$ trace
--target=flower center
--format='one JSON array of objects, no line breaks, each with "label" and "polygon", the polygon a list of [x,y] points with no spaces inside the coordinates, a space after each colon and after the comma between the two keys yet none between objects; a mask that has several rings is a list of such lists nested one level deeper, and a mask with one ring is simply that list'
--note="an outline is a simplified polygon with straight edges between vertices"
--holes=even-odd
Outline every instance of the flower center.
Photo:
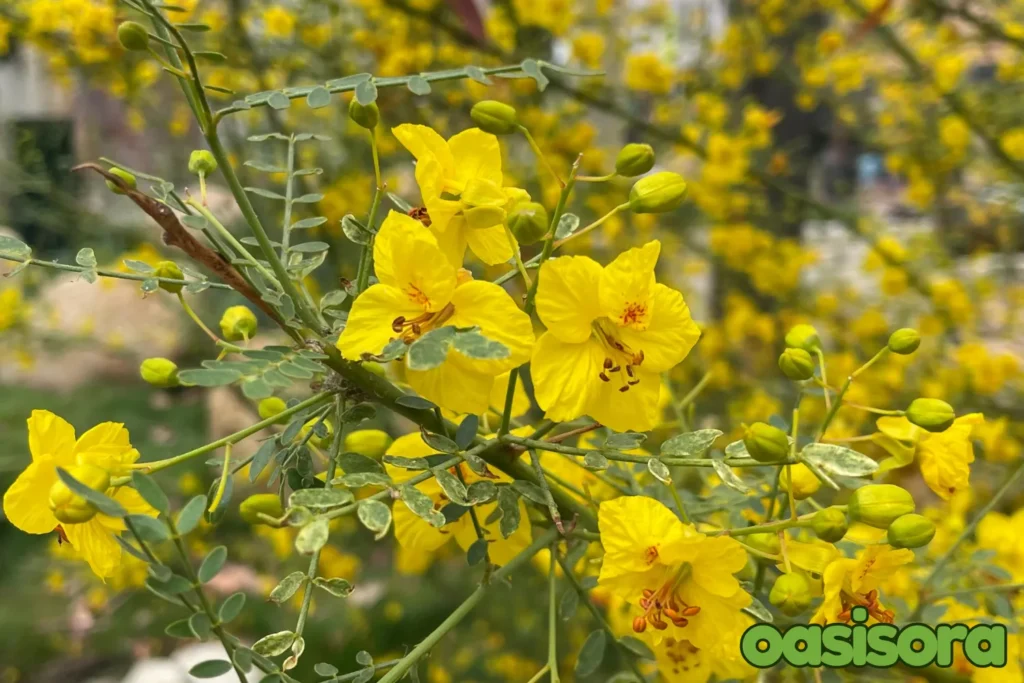
[{"label": "flower center", "polygon": [[844,590],[840,594],[843,609],[837,616],[838,620],[847,623],[851,620],[852,609],[857,606],[861,606],[867,609],[869,615],[881,623],[894,624],[895,613],[891,610],[883,609],[878,600],[878,590],[872,590],[865,594],[858,594]]},{"label": "flower center", "polygon": [[679,588],[690,575],[691,569],[689,563],[684,563],[677,572],[657,590],[647,588],[643,590],[639,605],[644,610],[644,614],[635,618],[632,625],[634,632],[641,633],[646,630],[648,624],[659,630],[665,630],[668,626],[666,619],[679,628],[684,628],[689,624],[688,618],[696,616],[701,610],[700,606],[687,604],[679,595]]},{"label": "flower center", "polygon": [[[617,375],[621,385],[618,391],[625,392],[640,382],[639,374],[636,370],[644,362],[644,354],[642,350],[635,351],[615,336],[614,325],[606,319],[598,319],[592,326],[597,338],[601,343],[606,352],[602,369],[599,373],[599,378],[604,382],[611,382],[613,374]],[[634,315],[643,315],[641,312]]]},{"label": "flower center", "polygon": [[682,641],[671,639],[667,642],[666,653],[668,658],[673,664],[672,672],[677,675],[700,667],[700,652],[698,648],[693,645],[688,641]]},{"label": "flower center", "polygon": [[391,326],[392,330],[406,343],[410,343],[420,337],[423,333],[442,326],[444,322],[451,318],[455,311],[454,307],[450,302],[441,311],[424,313],[414,318],[407,318],[403,316],[399,316],[394,319]]}]

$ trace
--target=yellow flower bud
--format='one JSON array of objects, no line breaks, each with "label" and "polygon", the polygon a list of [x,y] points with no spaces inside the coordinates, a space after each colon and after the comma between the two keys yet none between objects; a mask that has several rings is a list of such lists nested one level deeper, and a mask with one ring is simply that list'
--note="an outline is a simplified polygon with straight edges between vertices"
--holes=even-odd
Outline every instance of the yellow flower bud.
[{"label": "yellow flower bud", "polygon": [[632,211],[636,213],[662,213],[675,210],[682,204],[687,194],[687,185],[684,179],[679,174],[671,172],[660,172],[642,178],[636,182],[630,192],[629,205]]},{"label": "yellow flower bud", "polygon": [[864,523],[875,528],[886,529],[894,521],[900,517],[915,512],[915,503],[911,494],[906,490],[898,486],[886,484],[872,484],[856,489],[852,494],[848,504],[848,513],[851,520]]},{"label": "yellow flower bud", "polygon": [[[67,524],[77,524],[86,522],[97,514],[97,510],[88,501],[71,491],[59,478],[50,488],[48,503],[55,517],[61,522]],[[66,469],[68,473],[82,484],[96,491],[105,492],[110,484],[110,473],[96,465],[75,465]]]},{"label": "yellow flower bud", "polygon": [[743,543],[747,544],[755,549],[767,554],[776,555],[781,552],[781,544],[777,534],[770,532],[750,534],[742,538]]},{"label": "yellow flower bud", "polygon": [[522,245],[530,245],[539,241],[547,234],[549,227],[549,219],[548,214],[544,206],[535,202],[521,202],[514,207],[512,212],[508,217],[508,224],[517,241]]},{"label": "yellow flower bud", "polygon": [[785,343],[787,347],[802,349],[810,353],[820,348],[820,339],[816,330],[813,326],[806,324],[799,324],[792,327],[785,337]]},{"label": "yellow flower bud", "polygon": [[888,347],[891,352],[901,355],[908,355],[914,353],[919,347],[921,340],[920,334],[915,329],[909,328],[904,328],[894,331],[888,341]]},{"label": "yellow flower bud", "polygon": [[470,116],[480,129],[495,135],[503,135],[515,132],[519,127],[516,110],[512,106],[493,100],[486,100],[477,103],[471,108]]},{"label": "yellow flower bud", "polygon": [[144,360],[140,366],[140,374],[143,380],[153,386],[164,388],[178,385],[178,368],[175,363],[168,359],[157,357],[152,357]]},{"label": "yellow flower bud", "polygon": [[906,417],[913,424],[931,432],[942,432],[952,425],[955,419],[954,409],[947,403],[939,399],[919,398],[914,400],[906,410]]},{"label": "yellow flower bud", "polygon": [[805,464],[799,463],[783,469],[780,480],[780,488],[787,493],[792,490],[793,497],[798,500],[802,500],[816,493],[820,487],[820,480]]},{"label": "yellow flower bud", "polygon": [[792,617],[796,616],[803,612],[809,607],[812,600],[811,588],[806,579],[801,573],[791,572],[780,576],[775,582],[769,595],[769,601],[786,615]]},{"label": "yellow flower bud", "polygon": [[811,528],[819,539],[831,543],[839,542],[845,535],[848,529],[848,521],[845,513],[840,509],[834,506],[823,509],[817,512],[811,521]]},{"label": "yellow flower bud", "polygon": [[215,172],[218,167],[216,160],[211,152],[207,150],[195,150],[191,152],[188,165],[189,172],[194,174],[208,176]]},{"label": "yellow flower bud", "polygon": [[[183,271],[172,261],[160,261],[157,265],[153,274],[157,277],[181,280],[184,279]],[[175,294],[181,291],[183,287],[183,284],[169,283],[160,281],[158,286],[167,292]]]},{"label": "yellow flower bud", "polygon": [[924,516],[917,514],[906,514],[893,521],[888,528],[887,540],[890,545],[896,548],[917,548],[927,545],[935,536],[936,528],[933,522]]},{"label": "yellow flower bud", "polygon": [[287,406],[285,401],[279,397],[272,396],[261,400],[258,405],[258,413],[261,419],[266,420],[275,416],[286,410]]},{"label": "yellow flower bud", "polygon": [[226,309],[219,323],[221,331],[225,339],[229,341],[234,341],[251,338],[255,334],[257,327],[257,320],[253,312],[244,305],[237,305]]},{"label": "yellow flower bud", "polygon": [[117,39],[124,49],[131,51],[148,51],[150,38],[147,30],[142,24],[132,21],[123,21],[117,28]]},{"label": "yellow flower bud", "polygon": [[767,463],[776,462],[784,459],[789,455],[790,447],[788,436],[781,430],[767,423],[757,422],[747,428],[743,441],[748,453],[756,460]]},{"label": "yellow flower bud", "polygon": [[624,146],[617,156],[615,166],[616,174],[623,177],[634,177],[642,175],[648,172],[653,168],[655,161],[654,149],[648,144],[631,143]]},{"label": "yellow flower bud", "polygon": [[261,513],[275,519],[283,516],[284,510],[279,495],[270,493],[252,495],[242,501],[239,507],[240,517],[249,524],[268,524],[262,519],[257,515]]},{"label": "yellow flower bud", "polygon": [[[334,432],[333,427],[330,421],[324,420],[321,425],[328,431],[325,437],[318,436],[315,430],[309,439],[308,443],[318,448],[328,448],[333,440]],[[301,443],[319,421],[318,418],[311,418],[302,427],[297,438],[298,442]]]},{"label": "yellow flower bud", "polygon": [[794,381],[802,381],[810,379],[814,375],[815,367],[814,360],[808,352],[800,348],[787,348],[779,357],[778,364],[784,375],[788,378]]},{"label": "yellow flower bud", "polygon": [[[119,177],[130,189],[135,189],[138,184],[134,175],[118,167],[114,167],[108,170],[110,174]],[[126,193],[112,181],[106,179],[105,183],[108,189],[114,193],[122,195]]]},{"label": "yellow flower bud", "polygon": [[379,109],[376,103],[371,103],[368,105],[362,105],[354,98],[349,102],[348,112],[349,118],[358,125],[368,130],[374,129],[379,124]]},{"label": "yellow flower bud", "polygon": [[353,452],[375,459],[380,459],[385,453],[392,442],[391,438],[385,431],[374,429],[365,429],[351,432],[344,438],[344,451]]}]

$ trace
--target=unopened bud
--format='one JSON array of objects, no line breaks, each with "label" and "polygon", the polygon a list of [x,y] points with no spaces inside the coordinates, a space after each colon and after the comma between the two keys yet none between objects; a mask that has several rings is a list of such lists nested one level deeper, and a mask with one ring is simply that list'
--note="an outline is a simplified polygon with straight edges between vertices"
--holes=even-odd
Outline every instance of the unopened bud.
[{"label": "unopened bud", "polygon": [[548,214],[544,206],[535,202],[519,202],[508,216],[508,225],[516,239],[521,245],[530,245],[539,241],[547,234],[549,227],[549,219]]},{"label": "unopened bud", "polygon": [[477,103],[471,108],[470,116],[480,129],[495,135],[504,135],[515,132],[519,125],[516,111],[512,106],[493,100],[486,100]]},{"label": "unopened bud", "polygon": [[[172,261],[160,261],[157,265],[153,274],[157,277],[180,280],[184,280],[184,275],[180,268]],[[180,283],[171,283],[160,281],[158,286],[167,292],[175,294],[180,292],[184,285]]]},{"label": "unopened bud", "polygon": [[924,516],[917,514],[906,514],[893,521],[888,528],[887,540],[890,545],[896,548],[917,548],[927,545],[935,536],[936,528],[933,522]]},{"label": "unopened bud", "polygon": [[747,428],[743,441],[748,453],[757,461],[768,463],[777,462],[786,458],[790,451],[789,437],[781,430],[767,423],[757,422]]},{"label": "unopened bud", "polygon": [[286,402],[279,397],[272,396],[261,400],[258,405],[258,414],[262,420],[266,420],[276,416],[282,412],[287,408]]},{"label": "unopened bud", "polygon": [[769,601],[786,615],[792,617],[796,616],[803,612],[809,607],[812,600],[811,588],[806,579],[801,573],[791,572],[780,576],[775,582],[769,595]]},{"label": "unopened bud", "polygon": [[254,494],[243,500],[239,507],[240,517],[249,524],[267,524],[267,522],[259,517],[259,513],[275,519],[283,516],[284,510],[279,495],[270,493]]},{"label": "unopened bud", "polygon": [[348,114],[350,119],[358,125],[368,130],[374,129],[379,124],[379,109],[376,103],[371,103],[367,105],[363,105],[354,98],[349,102]]},{"label": "unopened bud", "polygon": [[906,490],[896,485],[884,484],[873,484],[858,488],[852,494],[848,504],[848,513],[851,520],[864,523],[875,528],[886,529],[890,524],[901,516],[913,513],[916,507],[912,495]]},{"label": "unopened bud", "polygon": [[914,353],[920,345],[921,339],[920,335],[915,329],[909,328],[904,328],[894,331],[888,341],[887,346],[891,352],[901,355],[908,355]]},{"label": "unopened bud", "polygon": [[207,150],[195,150],[191,152],[188,165],[189,172],[194,174],[208,176],[215,172],[218,167],[217,161],[211,152]]},{"label": "unopened bud", "polygon": [[634,184],[629,197],[629,205],[631,210],[636,213],[662,213],[675,210],[682,204],[687,194],[687,185],[684,179],[679,174],[671,172],[660,172],[642,178]]},{"label": "unopened bud", "polygon": [[776,533],[770,532],[762,532],[764,533],[749,534],[742,538],[743,543],[752,547],[757,550],[770,555],[778,555],[781,551],[781,543]]},{"label": "unopened bud", "polygon": [[[135,189],[137,185],[136,177],[128,171],[117,167],[114,167],[109,170],[110,174],[115,176],[122,180],[130,189]],[[123,195],[125,192],[111,180],[106,180],[105,182],[108,189],[114,193]]]},{"label": "unopened bud", "polygon": [[150,385],[163,388],[176,386],[178,383],[178,366],[172,361],[166,358],[155,357],[144,360],[140,366],[140,376]]},{"label": "unopened bud", "polygon": [[802,381],[810,379],[814,374],[815,368],[815,364],[814,360],[808,352],[801,348],[790,347],[786,349],[780,356],[778,362],[779,367],[786,377],[794,381]]},{"label": "unopened bud", "polygon": [[[79,524],[90,520],[96,515],[97,511],[95,507],[82,497],[72,491],[59,479],[50,486],[48,501],[49,507],[58,521],[67,524]],[[110,485],[110,476],[109,472],[97,466],[88,464],[69,467],[67,471],[75,480],[93,490],[104,493]]]},{"label": "unopened bud", "polygon": [[911,423],[930,432],[942,432],[952,425],[955,419],[954,409],[947,403],[939,399],[919,398],[913,401],[907,409],[905,415]]},{"label": "unopened bud", "polygon": [[648,172],[653,168],[655,161],[654,149],[648,144],[631,143],[624,146],[617,156],[615,166],[616,174],[623,177],[634,177],[642,175]]},{"label": "unopened bud", "polygon": [[780,485],[781,489],[787,493],[792,492],[794,499],[802,500],[816,493],[820,487],[820,480],[805,464],[799,463],[787,467],[781,472]]},{"label": "unopened bud", "polygon": [[820,347],[820,339],[816,330],[813,326],[806,324],[799,324],[792,327],[785,337],[785,343],[787,347],[801,349],[809,353],[814,351]]},{"label": "unopened bud", "polygon": [[221,331],[226,340],[233,341],[253,338],[257,328],[257,320],[253,312],[242,304],[226,309],[219,323]]},{"label": "unopened bud", "polygon": [[831,543],[839,542],[845,535],[848,529],[848,522],[846,514],[840,509],[836,507],[829,507],[817,512],[811,521],[811,528],[819,539]]},{"label": "unopened bud", "polygon": [[117,28],[117,39],[124,49],[131,51],[148,51],[150,38],[147,30],[142,24],[132,21],[123,21]]},{"label": "unopened bud", "polygon": [[379,459],[383,456],[392,442],[391,438],[385,431],[374,429],[364,429],[351,432],[344,438],[344,450],[348,452],[355,452],[370,458]]}]

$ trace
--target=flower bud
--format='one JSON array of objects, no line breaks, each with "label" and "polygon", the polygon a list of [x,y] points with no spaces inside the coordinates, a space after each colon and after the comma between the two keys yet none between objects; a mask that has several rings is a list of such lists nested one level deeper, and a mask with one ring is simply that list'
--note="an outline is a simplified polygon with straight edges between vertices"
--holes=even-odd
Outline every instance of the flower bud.
[{"label": "flower bud", "polygon": [[633,212],[642,214],[651,213],[662,213],[675,210],[682,204],[687,194],[687,185],[684,179],[678,174],[670,172],[660,172],[642,178],[636,182],[631,190],[628,205]]},{"label": "flower bud", "polygon": [[792,327],[785,337],[785,343],[787,347],[801,349],[809,353],[814,351],[820,347],[820,339],[816,330],[813,326],[806,324],[799,324]]},{"label": "flower bud", "polygon": [[236,305],[226,309],[219,323],[221,331],[226,340],[233,341],[251,338],[255,334],[257,327],[257,320],[253,312],[243,305]]},{"label": "flower bud", "polygon": [[259,513],[276,519],[283,516],[284,510],[279,495],[271,493],[253,494],[242,501],[239,507],[240,515],[245,522],[255,525],[268,523],[258,516]]},{"label": "flower bud", "polygon": [[[318,448],[325,448],[329,446],[333,440],[334,432],[333,427],[330,421],[324,420],[321,426],[326,429],[327,435],[322,437],[314,430],[308,441],[308,443]],[[301,428],[297,438],[298,443],[302,443],[313,428],[319,422],[318,418],[311,418]]]},{"label": "flower bud", "polygon": [[374,129],[379,124],[379,109],[376,103],[371,103],[368,105],[362,105],[354,98],[349,102],[348,114],[350,119],[358,125],[368,130]]},{"label": "flower bud", "polygon": [[747,428],[743,441],[746,448],[751,457],[760,462],[770,463],[779,461],[784,459],[789,455],[790,447],[788,436],[781,430],[767,423],[757,422]]},{"label": "flower bud", "polygon": [[147,30],[142,24],[132,21],[123,21],[117,28],[117,39],[124,49],[131,51],[148,51],[150,38]]},{"label": "flower bud", "polygon": [[[67,524],[76,524],[83,523],[91,519],[97,514],[97,510],[86,500],[73,492],[59,479],[52,484],[49,493],[48,504],[54,515],[61,522]],[[110,473],[96,465],[75,465],[66,469],[68,473],[80,483],[96,491],[105,492],[110,484]]]},{"label": "flower bud", "polygon": [[267,420],[277,415],[286,410],[287,406],[285,401],[279,397],[272,396],[261,400],[258,405],[258,414],[262,420]]},{"label": "flower bud", "polygon": [[[114,167],[108,170],[110,174],[119,177],[130,189],[135,189],[138,184],[134,175],[127,171],[118,167]],[[112,181],[106,180],[105,182],[108,189],[114,193],[122,195],[126,193]]]},{"label": "flower bud", "polygon": [[942,432],[952,425],[955,419],[955,412],[949,404],[939,399],[919,398],[913,401],[906,411],[906,417],[913,424],[931,432]]},{"label": "flower bud", "polygon": [[[160,261],[157,265],[153,274],[157,277],[171,279],[184,280],[184,275],[180,269],[173,261]],[[169,283],[160,281],[158,286],[167,292],[175,294],[182,290],[183,285],[179,283]]]},{"label": "flower bud", "polygon": [[845,535],[848,529],[848,521],[845,513],[840,509],[834,506],[818,511],[812,519],[810,526],[819,539],[831,543],[839,542]]},{"label": "flower bud", "polygon": [[917,514],[906,514],[893,521],[888,528],[888,543],[895,548],[917,548],[927,545],[935,536],[936,528],[933,522],[924,516]]},{"label": "flower bud", "polygon": [[775,582],[769,596],[769,601],[786,615],[792,617],[796,616],[803,612],[809,607],[812,600],[811,589],[806,579],[801,573],[791,572],[780,576]]},{"label": "flower bud", "polygon": [[919,347],[921,340],[920,334],[915,329],[909,328],[904,328],[894,331],[888,341],[887,346],[891,352],[901,355],[908,355],[914,353]]},{"label": "flower bud", "polygon": [[512,106],[493,100],[486,100],[477,103],[471,108],[470,116],[480,129],[495,135],[504,135],[515,132],[519,125],[516,111]]},{"label": "flower bud", "polygon": [[549,229],[549,217],[544,206],[535,202],[519,202],[508,216],[508,225],[516,239],[521,245],[531,245],[542,239],[547,233]]},{"label": "flower bud", "polygon": [[178,383],[178,368],[175,363],[168,359],[157,357],[144,359],[140,367],[140,376],[150,385],[163,388],[176,386]]},{"label": "flower bud", "polygon": [[351,432],[344,438],[344,450],[348,452],[355,452],[370,458],[379,459],[383,456],[392,442],[391,438],[385,431],[374,429],[364,429]]},{"label": "flower bud", "polygon": [[848,504],[848,513],[851,520],[864,523],[875,528],[884,529],[888,528],[891,523],[903,515],[910,514],[915,511],[915,503],[911,494],[906,490],[898,486],[887,484],[872,484],[856,489],[852,494]]},{"label": "flower bud", "polygon": [[815,367],[814,360],[808,352],[801,348],[787,348],[779,357],[778,364],[784,375],[788,378],[794,381],[802,381],[810,379],[814,375]]},{"label": "flower bud", "polygon": [[[820,480],[805,464],[799,463],[784,468],[781,474],[780,483],[780,488],[787,493],[792,490],[793,497],[798,500],[802,500],[816,493],[820,487]],[[792,478],[792,486],[790,481]]]},{"label": "flower bud", "polygon": [[773,532],[763,532],[761,533],[749,534],[742,538],[743,543],[750,546],[755,549],[767,554],[774,555],[778,555],[781,551],[781,544],[777,534]]},{"label": "flower bud", "polygon": [[616,174],[623,177],[635,177],[645,174],[653,168],[655,161],[654,149],[648,144],[631,143],[624,146],[617,156],[615,166]]},{"label": "flower bud", "polygon": [[215,172],[218,168],[218,164],[212,153],[207,150],[195,150],[191,152],[188,165],[189,172],[194,174],[208,176]]}]

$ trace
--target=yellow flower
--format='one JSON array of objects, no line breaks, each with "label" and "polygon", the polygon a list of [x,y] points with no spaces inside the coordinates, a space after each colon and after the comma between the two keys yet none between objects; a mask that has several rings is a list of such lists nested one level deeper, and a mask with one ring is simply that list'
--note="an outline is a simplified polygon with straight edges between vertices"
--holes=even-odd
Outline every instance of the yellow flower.
[{"label": "yellow flower", "polygon": [[661,244],[654,240],[644,246],[626,251],[605,268],[586,256],[563,257],[547,261],[541,269],[536,302],[539,316],[547,328],[535,346],[531,367],[537,401],[551,420],[566,421],[587,413],[613,430],[650,430],[658,423],[658,402],[661,383],[659,374],[672,368],[687,355],[701,335],[680,292],[655,282],[654,270]]},{"label": "yellow flower", "polygon": [[908,465],[912,462],[916,453],[922,476],[930,488],[943,499],[948,500],[958,491],[969,487],[970,464],[974,459],[971,434],[975,426],[985,422],[981,413],[974,413],[957,418],[951,426],[943,432],[931,433],[911,424],[905,417],[882,417],[877,422],[878,433],[874,434],[874,441],[892,456],[880,462],[878,474]]},{"label": "yellow flower", "polygon": [[295,16],[287,9],[278,5],[274,5],[264,10],[262,17],[266,35],[277,38],[290,38],[295,30],[296,22]]},{"label": "yellow flower", "polygon": [[[76,439],[73,426],[50,411],[34,410],[28,421],[29,449],[33,460],[5,493],[3,501],[4,512],[11,523],[26,533],[43,534],[58,531],[101,578],[112,576],[120,564],[122,551],[114,537],[126,528],[121,519],[98,513],[86,522],[77,524],[60,524],[48,504],[50,489],[58,482],[57,467],[67,468],[79,465],[93,465],[114,474],[124,474],[139,457],[138,451],[131,446],[128,432],[121,423],[106,422],[95,426]],[[106,494],[117,501],[130,513],[156,515],[155,511],[131,488],[117,487],[106,490]]]},{"label": "yellow flower", "polygon": [[[738,641],[724,642],[711,649],[700,649],[689,641],[666,638],[661,644],[653,648],[659,672],[666,683],[703,683],[713,676],[718,680],[741,680],[751,678],[757,671],[743,660],[737,645]],[[747,626],[753,625],[753,619],[747,618]]]},{"label": "yellow flower", "polygon": [[914,552],[908,549],[894,549],[887,545],[871,545],[859,553],[856,559],[841,557],[830,562],[825,568],[823,576],[824,600],[811,619],[811,623],[820,625],[850,621],[850,609],[859,605],[867,608],[871,619],[881,622],[892,623],[895,616],[878,602],[878,588],[883,581],[914,560]]},{"label": "yellow flower", "polygon": [[463,131],[446,141],[432,129],[423,125],[403,124],[391,130],[396,137],[417,160],[415,174],[428,216],[427,224],[448,260],[456,267],[461,266],[467,245],[478,258],[490,265],[505,263],[512,258],[513,249],[504,227],[507,212],[514,203],[530,198],[525,190],[503,187],[501,152],[497,137],[476,128]]},{"label": "yellow flower", "polygon": [[[467,512],[440,528],[436,528],[415,513],[404,504],[396,502],[393,508],[393,521],[396,540],[405,549],[424,554],[440,550],[453,536],[461,549],[468,550],[478,539],[471,515]],[[487,542],[490,561],[503,566],[529,545],[531,538],[531,527],[524,502],[519,500],[520,525],[506,540],[500,532],[499,522],[486,522],[497,506],[496,501],[472,507]],[[398,437],[388,450],[388,454],[403,457],[425,457],[439,454],[424,442],[419,432]],[[431,479],[416,485],[416,488],[433,499],[435,510],[442,511],[449,501],[436,479]],[[415,476],[418,472],[386,464],[387,473],[399,485]],[[484,480],[464,464],[459,464],[460,472],[467,485]],[[495,483],[508,483],[512,479],[500,472],[494,472],[497,476]]]},{"label": "yellow flower", "polygon": [[644,634],[652,626],[651,637],[656,645],[666,639],[685,640],[702,649],[712,649],[731,638],[735,643],[749,622],[741,610],[752,601],[733,574],[746,566],[747,556],[741,544],[729,537],[709,537],[697,531],[692,524],[684,524],[660,502],[641,496],[627,496],[602,503],[599,508],[599,528],[605,552],[598,583],[641,610],[633,621],[633,631]]},{"label": "yellow flower", "polygon": [[358,361],[365,354],[379,354],[392,339],[399,338],[411,343],[430,331],[446,325],[461,328],[479,327],[482,335],[507,347],[509,354],[502,359],[473,359],[452,348],[439,367],[426,370],[413,370],[406,360],[405,377],[410,386],[424,397],[451,411],[478,414],[487,412],[495,377],[527,361],[534,340],[531,322],[502,288],[492,283],[473,280],[467,271],[460,270],[445,258],[433,234],[412,218],[392,211],[385,220],[374,242],[374,264],[379,281],[360,295],[353,304],[345,328],[338,341],[338,347],[345,358]]}]

